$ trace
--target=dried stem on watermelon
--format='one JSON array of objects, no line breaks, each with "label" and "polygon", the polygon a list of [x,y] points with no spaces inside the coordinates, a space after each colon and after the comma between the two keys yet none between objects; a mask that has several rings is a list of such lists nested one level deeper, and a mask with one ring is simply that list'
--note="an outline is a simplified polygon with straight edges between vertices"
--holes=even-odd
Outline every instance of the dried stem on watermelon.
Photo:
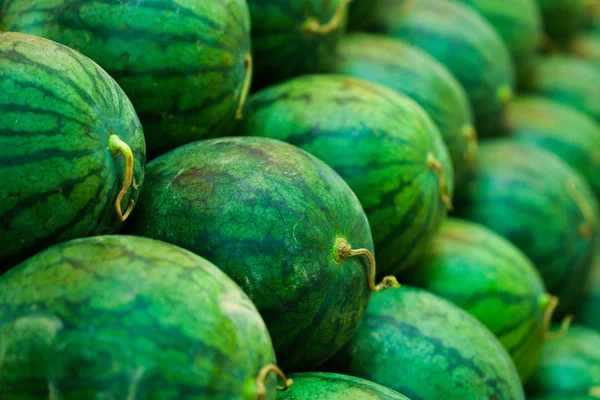
[{"label": "dried stem on watermelon", "polygon": [[553,332],[550,331],[550,327],[552,323],[552,318],[555,310],[559,303],[559,297],[552,295],[547,296],[543,300],[547,300],[544,315],[544,319],[542,329],[544,340],[553,340],[558,339],[562,337],[568,332],[573,316],[569,315],[564,318],[561,324],[561,329],[557,331]]},{"label": "dried stem on watermelon", "polygon": [[[115,207],[120,221],[123,222],[127,219],[134,207],[134,200],[131,199],[125,212],[125,213],[122,212],[121,203],[127,192],[132,185],[133,179],[133,174],[134,158],[130,147],[116,135],[113,134],[109,136],[108,148],[115,159],[121,153],[125,159],[126,165],[125,172],[125,176],[122,188],[117,197]],[[133,185],[137,187],[137,184]]]},{"label": "dried stem on watermelon", "polygon": [[257,400],[262,400],[266,395],[266,391],[265,380],[267,376],[270,372],[274,372],[281,378],[284,383],[284,387],[277,386],[277,390],[285,390],[290,387],[293,383],[293,379],[288,379],[284,373],[277,365],[273,364],[267,364],[261,368],[256,378],[256,388]]},{"label": "dried stem on watermelon", "polygon": [[440,197],[442,201],[446,206],[450,210],[454,209],[450,198],[448,194],[448,189],[445,178],[445,172],[442,165],[432,153],[428,153],[427,158],[427,166],[429,170],[436,173],[438,177],[438,185],[440,193]]},{"label": "dried stem on watermelon", "polygon": [[251,85],[252,79],[253,65],[253,61],[251,53],[247,52],[244,58],[244,68],[246,69],[246,73],[245,78],[240,96],[237,109],[235,115],[236,119],[242,119],[243,115],[243,110]]},{"label": "dried stem on watermelon", "polygon": [[343,262],[348,258],[349,258],[361,255],[365,256],[368,260],[370,267],[370,271],[368,281],[369,289],[374,292],[391,288],[398,288],[400,285],[394,276],[387,276],[383,278],[381,283],[375,285],[376,269],[376,264],[373,256],[369,250],[363,248],[359,249],[352,249],[348,242],[344,239],[338,237],[337,242],[337,252],[335,261],[339,263]]},{"label": "dried stem on watermelon", "polygon": [[470,163],[474,161],[476,157],[478,150],[478,144],[477,133],[474,127],[470,125],[465,125],[462,129],[462,133],[466,140],[467,144],[467,150],[464,157],[465,162]]},{"label": "dried stem on watermelon", "polygon": [[585,222],[579,226],[579,233],[581,237],[585,238],[589,236],[594,232],[595,228],[595,219],[594,212],[589,204],[581,193],[577,189],[577,183],[575,179],[572,178],[567,181],[566,186],[566,190],[568,194],[577,205],[585,219]]},{"label": "dried stem on watermelon", "polygon": [[330,33],[336,30],[340,25],[344,18],[347,6],[352,0],[340,0],[334,13],[330,21],[322,25],[317,18],[312,18],[308,19],[304,24],[302,28],[306,35],[325,35]]}]

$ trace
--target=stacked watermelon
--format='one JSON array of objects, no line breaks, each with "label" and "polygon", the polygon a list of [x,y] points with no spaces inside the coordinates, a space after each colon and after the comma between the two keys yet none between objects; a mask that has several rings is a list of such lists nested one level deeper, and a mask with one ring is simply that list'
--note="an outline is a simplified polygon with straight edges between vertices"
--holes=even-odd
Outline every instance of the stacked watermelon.
[{"label": "stacked watermelon", "polygon": [[600,0],[36,0],[0,0],[0,271],[0,400],[76,400],[99,399],[156,400],[340,400],[442,400],[589,400],[600,395]]}]

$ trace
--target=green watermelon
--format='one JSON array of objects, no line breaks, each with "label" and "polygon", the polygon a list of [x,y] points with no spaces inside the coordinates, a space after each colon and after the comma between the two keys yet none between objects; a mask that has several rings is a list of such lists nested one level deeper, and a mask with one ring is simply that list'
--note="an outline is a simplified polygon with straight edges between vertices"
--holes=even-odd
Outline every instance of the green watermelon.
[{"label": "green watermelon", "polygon": [[423,288],[455,304],[475,317],[494,333],[513,359],[522,381],[526,381],[536,368],[545,335],[555,303],[551,303],[539,273],[525,255],[509,242],[487,229],[476,224],[458,219],[449,219],[442,226],[429,245],[421,262],[409,275],[404,277],[406,282]]},{"label": "green watermelon", "polygon": [[600,68],[600,30],[597,31],[583,34],[575,38],[571,45],[570,50],[572,54],[578,57],[586,59]]},{"label": "green watermelon", "polygon": [[255,88],[261,88],[299,75],[322,72],[328,69],[333,61],[336,45],[346,30],[347,4],[352,0],[248,0],[252,23],[252,47],[255,63]]},{"label": "green watermelon", "polygon": [[535,64],[537,52],[542,42],[543,32],[540,10],[535,0],[460,0],[474,9],[491,24],[507,46],[510,52],[515,66],[518,84],[523,88],[528,88],[535,71]]},{"label": "green watermelon", "polygon": [[592,328],[599,332],[600,332],[600,254],[597,254],[593,268],[592,275],[585,292],[582,300],[575,311],[575,323]]},{"label": "green watermelon", "polygon": [[363,34],[353,34],[342,40],[339,46],[333,72],[348,75],[382,84],[406,94],[422,106],[439,128],[451,156],[455,176],[456,186],[461,186],[464,173],[472,164],[476,157],[477,139],[473,124],[472,112],[464,89],[446,68],[426,53],[399,40],[382,36]]},{"label": "green watermelon", "polygon": [[549,39],[559,45],[564,45],[574,38],[579,32],[583,30],[586,22],[586,15],[587,13],[586,4],[596,0],[537,0],[542,16],[544,29]]},{"label": "green watermelon", "polygon": [[64,400],[100,399],[133,399],[176,400],[209,398],[216,400],[256,400],[260,394],[267,399],[275,399],[276,374],[268,372],[274,370],[275,355],[266,326],[251,301],[236,284],[211,263],[187,251],[165,243],[131,236],[100,236],[75,240],[54,246],[25,261],[0,278],[0,377],[0,398],[7,400],[59,399]]},{"label": "green watermelon", "polygon": [[250,20],[246,0],[147,0],[125,1],[103,0],[10,0],[4,6],[4,17],[0,22],[0,30],[19,31],[49,38],[80,51],[95,61],[113,77],[128,95],[140,117],[146,133],[149,153],[153,156],[182,144],[201,138],[227,135],[231,133],[237,117],[241,117],[245,96],[250,86],[252,60],[250,54]]},{"label": "green watermelon", "polygon": [[457,201],[460,205],[459,216],[484,225],[512,242],[532,260],[540,272],[548,290],[560,298],[557,315],[562,316],[574,306],[589,275],[593,259],[598,223],[598,207],[597,202],[589,186],[579,174],[560,159],[551,153],[538,147],[521,144],[508,138],[490,141],[481,145],[479,169],[474,175],[467,190],[457,196]]},{"label": "green watermelon", "polygon": [[292,386],[284,391],[277,392],[277,400],[386,400],[409,400],[408,398],[395,391],[369,381],[356,377],[332,373],[316,372],[307,372],[289,375],[289,377],[293,382]]},{"label": "green watermelon", "polygon": [[421,48],[447,67],[464,87],[468,96],[474,113],[477,132],[482,136],[498,135],[502,132],[505,107],[510,101],[514,88],[514,70],[507,47],[491,25],[468,6],[456,2],[433,0],[419,0],[410,13],[400,13],[393,18],[389,17],[385,26],[380,28],[383,32],[400,38],[417,47]]},{"label": "green watermelon", "polygon": [[520,142],[539,146],[554,153],[579,172],[588,182],[600,200],[600,176],[598,172],[600,168],[600,125],[586,115],[569,106],[539,97],[519,97],[509,111],[509,124],[512,137]]},{"label": "green watermelon", "polygon": [[111,77],[90,59],[71,49],[46,39],[20,33],[0,32],[0,183],[0,241],[5,244],[0,250],[0,273],[31,255],[56,243],[88,235],[115,233],[119,231],[135,203],[144,177],[145,147],[143,131],[135,111],[127,97]]},{"label": "green watermelon", "polygon": [[352,31],[374,30],[376,31],[383,25],[386,18],[391,15],[398,15],[398,13],[405,13],[409,12],[414,4],[414,0],[352,0],[349,5],[348,22],[348,29]]},{"label": "green watermelon", "polygon": [[555,399],[571,400],[579,396],[584,399],[587,394],[593,398],[600,398],[600,333],[580,326],[572,326],[564,337],[546,343],[543,350],[539,368],[527,386],[528,393],[533,397],[539,397],[543,399]]},{"label": "green watermelon", "polygon": [[248,109],[239,133],[248,136],[264,136],[283,140],[300,147],[324,161],[341,175],[357,195],[365,209],[373,235],[380,274],[396,274],[415,263],[424,247],[446,215],[453,191],[453,175],[451,162],[439,131],[421,107],[409,98],[385,87],[357,79],[333,75],[316,75],[297,78],[254,94],[249,100]]},{"label": "green watermelon", "polygon": [[[178,148],[148,163],[147,180],[142,195],[144,199],[136,209],[130,232],[176,244],[203,256],[220,267],[248,294],[264,318],[272,337],[280,365],[287,371],[309,370],[328,359],[348,341],[355,330],[370,297],[370,290],[376,290],[373,283],[374,266],[372,262],[373,244],[367,218],[356,196],[338,174],[318,159],[295,147],[276,140],[260,138],[224,138],[196,142]],[[367,255],[356,257],[351,248]]]},{"label": "green watermelon", "polygon": [[540,95],[561,103],[572,106],[587,114],[600,124],[600,69],[588,62],[574,57],[563,55],[557,55],[543,58],[538,64],[538,71],[533,85],[534,91]]},{"label": "green watermelon", "polygon": [[400,288],[374,294],[353,338],[334,359],[337,368],[349,374],[364,378],[396,390],[414,400],[445,399],[478,400],[485,399],[524,400],[523,390],[515,367],[509,356],[494,336],[479,322],[469,314],[450,303],[424,290],[404,286]]}]

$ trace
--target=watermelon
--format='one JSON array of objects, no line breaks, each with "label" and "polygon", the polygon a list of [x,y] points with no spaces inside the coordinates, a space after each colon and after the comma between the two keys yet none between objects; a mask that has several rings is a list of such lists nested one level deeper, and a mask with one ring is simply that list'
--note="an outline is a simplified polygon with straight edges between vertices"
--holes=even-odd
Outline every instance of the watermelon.
[{"label": "watermelon", "polygon": [[585,292],[582,300],[575,312],[575,322],[577,323],[594,329],[600,333],[600,254],[597,254],[593,268],[592,275]]},{"label": "watermelon", "polygon": [[586,5],[591,0],[537,0],[542,16],[544,29],[549,39],[559,45],[566,44],[575,37],[577,33],[583,30],[586,22],[586,16],[587,12]]},{"label": "watermelon", "polygon": [[130,101],[113,79],[95,63],[76,51],[46,39],[20,33],[0,32],[0,183],[0,241],[7,245],[0,247],[0,273],[33,254],[59,242],[90,235],[114,233],[119,231],[136,202],[144,176],[145,156],[145,143],[142,127]]},{"label": "watermelon", "polygon": [[339,46],[336,62],[332,71],[336,73],[352,76],[382,84],[406,94],[422,106],[439,128],[451,156],[455,176],[456,186],[461,186],[464,173],[472,164],[476,157],[477,139],[473,124],[472,112],[464,89],[446,68],[426,53],[399,40],[382,36],[365,34],[352,34],[342,40]]},{"label": "watermelon", "polygon": [[395,391],[361,378],[333,373],[319,372],[306,372],[293,374],[288,377],[294,382],[289,389],[277,393],[277,400],[339,400],[343,399],[354,400],[409,400],[408,398]]},{"label": "watermelon", "polygon": [[479,170],[475,173],[467,189],[456,198],[460,205],[459,216],[484,225],[512,242],[532,260],[540,272],[549,292],[558,296],[560,301],[556,316],[562,316],[575,305],[582,289],[589,276],[597,237],[598,215],[597,201],[587,183],[579,174],[560,159],[548,151],[534,146],[524,145],[509,139],[496,139],[481,145]]},{"label": "watermelon", "polygon": [[0,341],[2,345],[0,398],[6,400],[63,399],[67,400],[96,399],[241,399],[254,400],[261,394],[267,399],[275,399],[276,374],[275,355],[266,326],[251,301],[235,283],[210,262],[187,251],[166,243],[130,236],[99,236],[74,240],[51,247],[20,264],[0,278]]},{"label": "watermelon", "polygon": [[526,381],[536,367],[544,338],[555,303],[546,292],[539,273],[523,253],[503,238],[477,224],[452,218],[445,222],[429,245],[421,262],[404,280],[408,283],[421,287],[455,304],[470,313],[493,332],[514,360],[522,382]]},{"label": "watermelon", "polygon": [[310,370],[330,357],[350,339],[375,287],[373,280],[375,268],[372,258],[373,244],[367,218],[356,196],[338,174],[318,159],[289,144],[266,138],[225,138],[201,141],[180,147],[148,163],[147,183],[142,194],[144,200],[136,210],[130,231],[136,234],[166,241],[188,249],[206,258],[220,267],[248,294],[262,315],[269,329],[280,365],[287,371]]},{"label": "watermelon", "polygon": [[338,369],[352,375],[364,378],[396,390],[414,400],[445,399],[478,400],[485,399],[524,400],[523,390],[515,367],[509,356],[494,336],[472,316],[450,303],[426,291],[403,285],[403,287],[374,294],[353,338],[334,359]]},{"label": "watermelon", "polygon": [[518,84],[522,88],[528,88],[535,71],[535,64],[537,51],[542,42],[543,32],[540,10],[535,0],[460,0],[474,9],[493,26],[508,48],[515,66]]},{"label": "watermelon", "polygon": [[252,60],[250,54],[250,20],[246,0],[142,0],[130,1],[96,0],[81,1],[77,0],[10,0],[4,6],[4,17],[0,22],[0,30],[19,31],[49,38],[80,51],[95,61],[113,77],[128,95],[140,117],[146,133],[149,153],[152,157],[176,146],[201,138],[229,135],[233,129],[237,117],[241,118],[245,96],[250,87]]},{"label": "watermelon", "polygon": [[543,58],[538,64],[538,71],[533,85],[534,91],[540,95],[564,104],[572,106],[587,114],[600,124],[600,69],[588,62],[574,57],[563,55],[557,55]]},{"label": "watermelon", "polygon": [[248,0],[252,23],[252,48],[256,66],[254,88],[261,88],[298,75],[322,72],[329,68],[334,59],[335,49],[339,40],[346,31],[347,4],[352,0]]},{"label": "watermelon", "polygon": [[571,45],[570,50],[572,54],[578,57],[586,59],[600,68],[600,30],[597,31],[583,34],[575,38]]},{"label": "watermelon", "polygon": [[597,198],[600,198],[600,177],[597,173],[600,169],[600,125],[588,116],[569,106],[540,97],[518,97],[510,109],[508,119],[512,137],[520,142],[535,145],[546,149],[558,156],[575,169],[585,178],[595,193]]},{"label": "watermelon", "polygon": [[333,75],[315,75],[297,78],[259,92],[250,97],[247,113],[238,133],[249,136],[263,136],[283,140],[302,148],[325,162],[342,176],[357,195],[365,209],[373,235],[380,275],[396,274],[414,264],[424,247],[446,215],[453,191],[453,175],[451,162],[439,131],[421,107],[409,98],[383,86],[348,77]]},{"label": "watermelon", "polygon": [[391,15],[398,15],[398,13],[405,13],[409,12],[414,4],[414,0],[352,0],[349,5],[348,22],[348,29],[352,31],[375,30],[382,25],[384,20]]},{"label": "watermelon", "polygon": [[447,67],[464,87],[468,96],[474,113],[477,132],[482,136],[498,135],[502,132],[505,107],[510,101],[514,88],[514,70],[507,47],[491,25],[473,10],[464,4],[450,1],[428,0],[419,0],[410,13],[401,13],[393,18],[389,17],[385,26],[381,27],[382,32],[400,38],[417,47],[421,48]]},{"label": "watermelon", "polygon": [[600,333],[581,326],[572,326],[564,337],[546,343],[543,350],[539,368],[534,376],[527,386],[528,393],[533,397],[569,400],[574,399],[578,396],[584,397],[588,395],[593,398],[599,398],[600,380]]}]

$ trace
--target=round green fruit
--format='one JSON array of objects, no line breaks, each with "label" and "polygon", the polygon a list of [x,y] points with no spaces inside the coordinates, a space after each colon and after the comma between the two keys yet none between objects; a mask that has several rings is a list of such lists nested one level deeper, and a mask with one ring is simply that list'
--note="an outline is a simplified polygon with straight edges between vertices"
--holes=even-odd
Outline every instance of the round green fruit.
[{"label": "round green fruit", "polygon": [[341,175],[357,195],[365,209],[373,235],[380,274],[397,273],[414,264],[420,255],[424,247],[446,215],[453,191],[453,174],[451,162],[439,131],[421,107],[409,98],[383,86],[343,76],[331,75],[301,77],[266,89],[251,96],[247,113],[239,133],[248,136],[263,136],[283,140],[302,148],[325,162]]},{"label": "round green fruit", "polygon": [[0,32],[0,183],[0,241],[5,244],[0,250],[0,273],[26,258],[56,243],[84,236],[115,233],[119,231],[137,199],[144,176],[145,146],[143,131],[133,106],[115,81],[95,63],[78,52],[57,43],[35,36],[11,32]]},{"label": "round green fruit", "polygon": [[131,236],[101,236],[74,240],[54,246],[25,261],[0,278],[0,375],[2,379],[0,398],[7,400],[59,399],[64,400],[99,399],[134,399],[177,400],[207,398],[218,400],[237,400],[275,399],[276,374],[266,372],[274,369],[275,355],[266,326],[251,301],[234,282],[212,264],[198,256],[169,244]]}]

